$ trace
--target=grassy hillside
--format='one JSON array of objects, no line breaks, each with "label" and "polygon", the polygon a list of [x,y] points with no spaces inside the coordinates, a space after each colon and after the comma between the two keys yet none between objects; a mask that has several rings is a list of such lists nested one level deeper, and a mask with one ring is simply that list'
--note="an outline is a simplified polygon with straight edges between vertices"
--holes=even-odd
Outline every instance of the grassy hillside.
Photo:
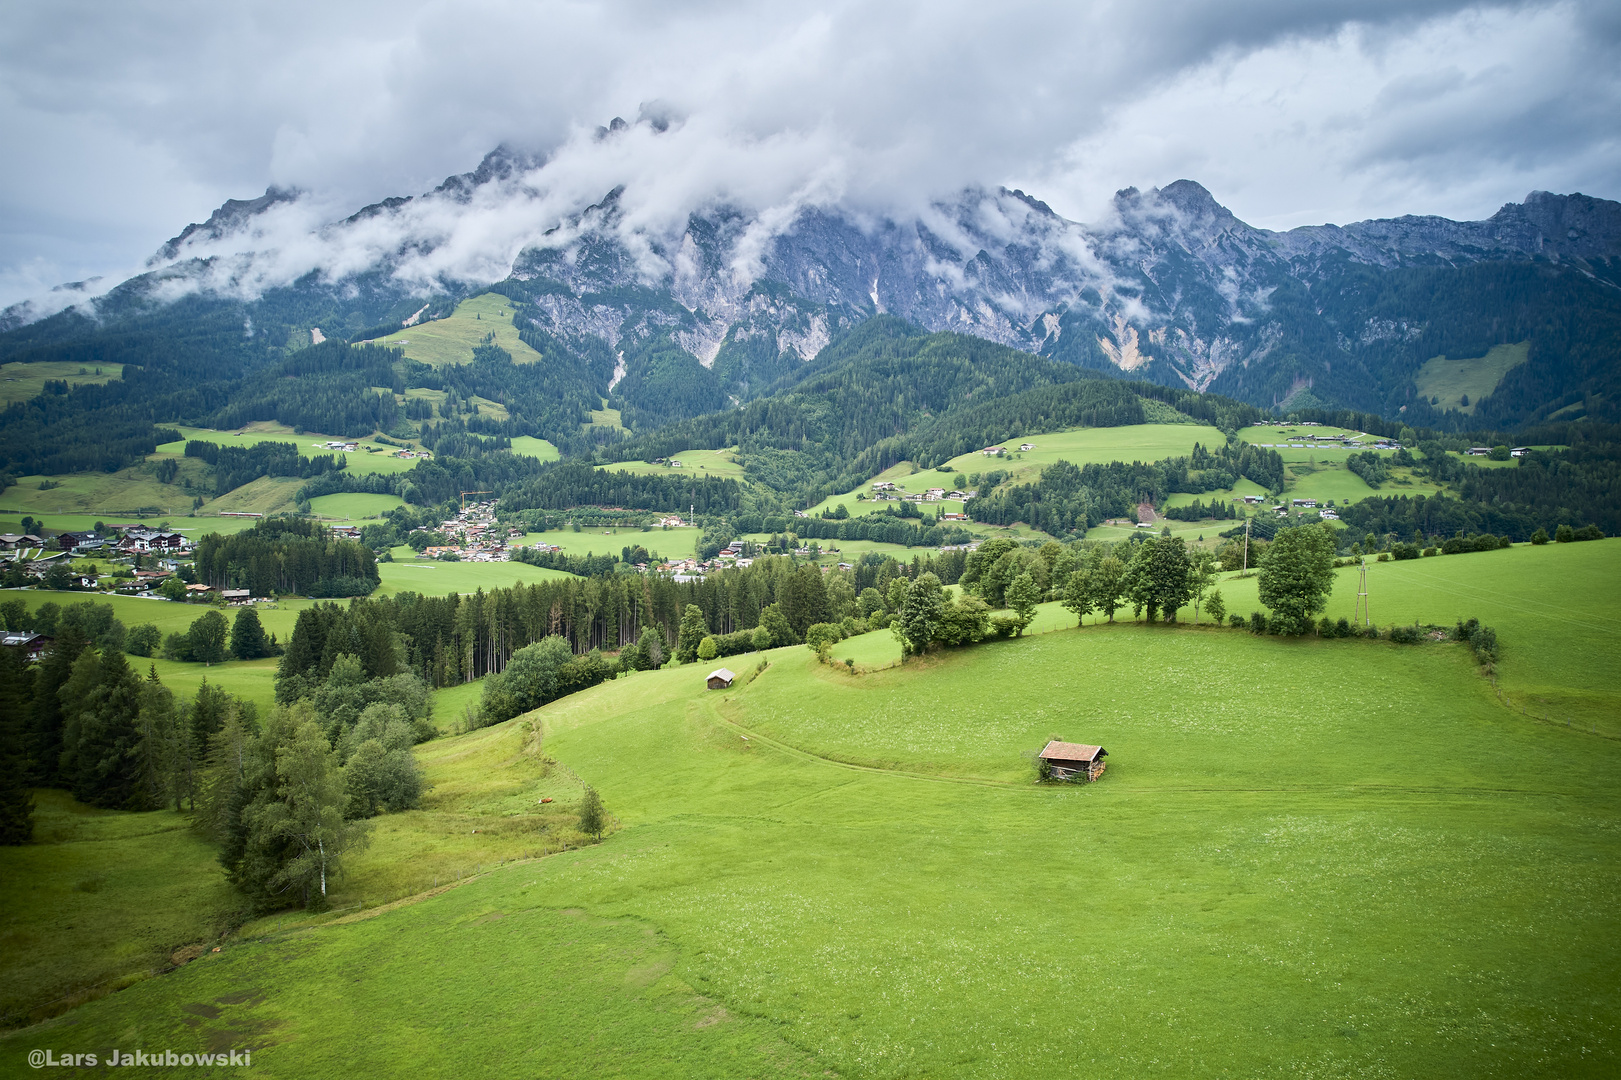
[{"label": "grassy hillside", "polygon": [[514,325],[511,301],[501,294],[488,293],[461,302],[449,317],[406,328],[376,340],[376,344],[400,347],[407,358],[437,366],[469,363],[474,347],[493,333],[495,343],[510,353],[517,364],[540,361],[540,355],[521,341]]},{"label": "grassy hillside", "polygon": [[600,466],[599,468],[642,475],[683,475],[703,477],[707,476],[743,480],[744,468],[735,458],[736,447],[727,449],[713,450],[709,449],[687,450],[671,453],[667,457],[681,462],[680,467],[642,462],[625,462]]},{"label": "grassy hillside", "polygon": [[[1151,461],[1190,454],[1195,441],[1208,447],[1224,445],[1225,438],[1217,428],[1196,424],[1143,424],[1118,427],[1082,428],[1036,435],[1011,436],[996,443],[1009,451],[1009,457],[986,457],[976,451],[953,458],[947,463],[953,472],[971,473],[998,470],[1008,471],[1018,480],[1033,480],[1042,468],[1059,460],[1065,460],[1077,465],[1115,461]],[[1016,448],[1026,443],[1034,444],[1035,449],[1022,453]]]},{"label": "grassy hillside", "polygon": [[43,393],[45,381],[52,380],[66,381],[70,386],[85,384],[101,385],[122,378],[124,364],[119,363],[106,363],[88,366],[74,362],[60,361],[43,361],[31,363],[12,363],[0,364],[0,407],[15,402],[29,400]]},{"label": "grassy hillside", "polygon": [[[345,458],[349,470],[357,474],[385,473],[390,474],[408,471],[416,465],[416,460],[393,457],[399,447],[379,443],[369,439],[349,439],[313,432],[297,432],[286,425],[271,421],[261,421],[249,425],[239,432],[176,426],[183,436],[181,440],[160,445],[157,449],[158,455],[183,455],[185,442],[194,439],[228,445],[246,446],[268,441],[294,443],[301,457],[336,455]],[[361,448],[353,452],[327,450],[319,444],[332,441],[355,441]]]},{"label": "grassy hillside", "polygon": [[[424,747],[441,815],[462,804],[513,817],[498,835],[398,820],[344,886],[350,898],[412,887],[414,852],[426,850],[444,872],[478,859],[485,872],[458,888],[361,920],[307,928],[259,924],[220,954],[76,1011],[71,1019],[4,1040],[7,1054],[33,1046],[177,1045],[255,1039],[255,1065],[277,1075],[314,1075],[342,1066],[373,1076],[419,1074],[478,1060],[481,1075],[1051,1075],[1053,1039],[1068,1038],[1066,1068],[1109,1075],[1610,1075],[1619,1066],[1621,843],[1612,827],[1621,743],[1530,721],[1503,707],[1459,646],[1258,638],[1244,633],[1118,625],[991,644],[860,676],[816,665],[804,649],[778,650],[758,679],[724,694],[703,691],[699,667],[640,674],[555,703],[527,719]],[[533,720],[548,754],[600,790],[624,827],[601,845],[489,869],[522,846],[551,778],[534,775]],[[1027,755],[1052,736],[1104,744],[1110,768],[1098,785],[1034,788]],[[1563,608],[1612,569],[1609,542],[1523,552],[1522,573],[1542,559]],[[1508,669],[1540,616],[1524,612],[1499,621]],[[1433,571],[1494,557],[1474,554],[1400,565]]]},{"label": "grassy hillside", "polygon": [[34,845],[0,848],[0,1023],[7,1026],[58,1014],[85,1000],[102,996],[169,967],[175,952],[193,945],[192,954],[214,944],[239,901],[214,858],[213,848],[190,831],[188,818],[173,812],[134,814],[101,811],[78,804],[61,791],[37,792]]},{"label": "grassy hillside", "polygon": [[[1414,378],[1420,395],[1439,398],[1436,409],[1455,410],[1473,416],[1479,399],[1490,395],[1508,372],[1528,359],[1530,343],[1526,341],[1515,344],[1502,344],[1494,346],[1482,357],[1452,359],[1442,355],[1428,360]],[[1461,400],[1466,394],[1470,400],[1468,405],[1462,405]]]},{"label": "grassy hillside", "polygon": [[511,440],[512,453],[535,458],[543,462],[559,460],[561,455],[558,449],[549,441],[529,436],[519,436]]}]

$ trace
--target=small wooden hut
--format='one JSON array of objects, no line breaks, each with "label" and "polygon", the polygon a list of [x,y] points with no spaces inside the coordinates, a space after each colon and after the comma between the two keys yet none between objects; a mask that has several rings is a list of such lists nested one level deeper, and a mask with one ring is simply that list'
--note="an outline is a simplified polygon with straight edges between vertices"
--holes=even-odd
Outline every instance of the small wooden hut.
[{"label": "small wooden hut", "polygon": [[1083,779],[1088,782],[1097,780],[1106,767],[1102,759],[1107,756],[1107,751],[1100,746],[1070,743],[1054,740],[1048,743],[1038,756],[1047,764],[1054,779]]},{"label": "small wooden hut", "polygon": [[725,689],[731,686],[736,677],[735,673],[723,667],[709,674],[707,678],[707,688],[710,690]]}]

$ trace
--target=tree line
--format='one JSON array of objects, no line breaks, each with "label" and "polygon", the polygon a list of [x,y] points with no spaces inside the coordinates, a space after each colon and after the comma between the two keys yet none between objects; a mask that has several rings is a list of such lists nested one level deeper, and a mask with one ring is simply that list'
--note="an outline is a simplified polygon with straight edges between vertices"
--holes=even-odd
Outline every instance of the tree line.
[{"label": "tree line", "polygon": [[210,534],[200,541],[193,556],[197,579],[218,589],[245,588],[257,596],[296,594],[315,596],[348,596],[369,594],[380,582],[373,551],[362,543],[335,538],[328,529],[313,520],[289,517],[274,517],[260,521],[251,528],[232,535]]}]

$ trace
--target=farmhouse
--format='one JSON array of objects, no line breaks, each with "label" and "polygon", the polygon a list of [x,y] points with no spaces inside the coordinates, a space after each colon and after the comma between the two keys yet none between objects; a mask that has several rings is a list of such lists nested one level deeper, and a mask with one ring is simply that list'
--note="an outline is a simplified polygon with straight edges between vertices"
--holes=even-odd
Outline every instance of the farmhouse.
[{"label": "farmhouse", "polygon": [[1101,759],[1107,756],[1107,751],[1100,746],[1076,744],[1054,740],[1048,743],[1039,756],[1048,766],[1053,777],[1057,779],[1071,779],[1083,774],[1087,781],[1094,781],[1104,772],[1105,764]]},{"label": "farmhouse", "polygon": [[0,646],[21,649],[29,661],[38,660],[54,638],[31,631],[0,631]]},{"label": "farmhouse", "polygon": [[1511,456],[1516,458],[1525,456],[1531,452],[1531,447],[1513,447],[1510,452]]},{"label": "farmhouse", "polygon": [[1022,452],[1027,452],[1032,451],[1036,448],[1035,444],[1029,443],[1028,442],[1020,445],[1019,450]]},{"label": "farmhouse", "polygon": [[723,667],[714,671],[707,676],[706,685],[709,690],[723,689],[730,688],[736,677],[735,673]]},{"label": "farmhouse", "polygon": [[985,456],[997,456],[1006,453],[1005,447],[997,446],[984,447],[980,452]]}]

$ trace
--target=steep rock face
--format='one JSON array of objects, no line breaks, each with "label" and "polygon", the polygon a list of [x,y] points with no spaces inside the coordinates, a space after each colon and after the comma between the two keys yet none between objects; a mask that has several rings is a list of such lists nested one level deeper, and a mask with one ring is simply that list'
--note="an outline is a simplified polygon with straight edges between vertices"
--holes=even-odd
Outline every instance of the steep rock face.
[{"label": "steep rock face", "polygon": [[[621,187],[578,212],[545,220],[544,163],[498,147],[475,168],[416,198],[389,198],[314,231],[310,247],[331,254],[293,279],[261,291],[261,301],[342,309],[351,331],[420,314],[426,294],[455,298],[494,284],[528,301],[523,318],[555,339],[612,350],[625,394],[656,383],[643,368],[657,364],[667,373],[689,362],[705,401],[742,400],[792,373],[842,331],[877,313],[894,314],[928,329],[958,331],[1088,367],[1226,393],[1265,406],[1330,402],[1383,411],[1430,408],[1413,397],[1413,374],[1429,354],[1462,355],[1531,336],[1539,315],[1486,310],[1531,292],[1590,289],[1621,294],[1621,203],[1537,191],[1480,222],[1413,216],[1274,232],[1250,227],[1193,180],[1118,192],[1107,220],[1090,225],[1069,221],[1023,191],[970,189],[906,217],[872,217],[831,205],[802,207],[783,218],[716,204],[693,214],[672,234],[629,224]],[[108,295],[103,316],[121,297],[179,295],[190,280],[198,290],[251,292],[259,267],[281,257],[232,249],[300,195],[273,189],[258,199],[227,202],[204,223],[190,225],[152,257],[151,271]],[[618,138],[632,126],[615,120],[597,138]],[[1515,267],[1512,283],[1484,266]]]}]

